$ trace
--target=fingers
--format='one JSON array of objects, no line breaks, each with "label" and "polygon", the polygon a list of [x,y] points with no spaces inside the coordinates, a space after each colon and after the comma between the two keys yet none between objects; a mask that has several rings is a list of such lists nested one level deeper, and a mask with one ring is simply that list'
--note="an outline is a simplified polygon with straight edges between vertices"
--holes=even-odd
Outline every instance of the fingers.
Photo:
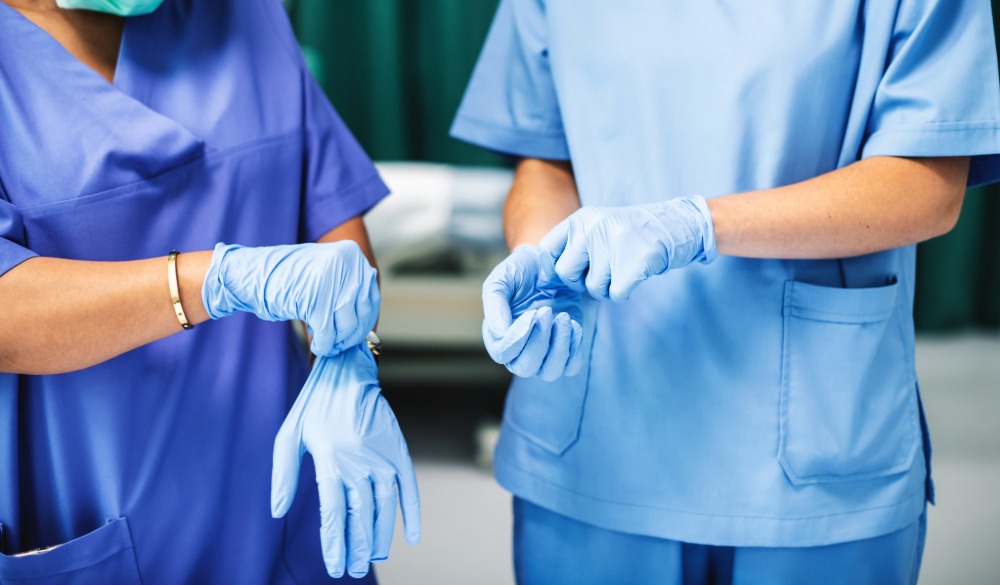
[{"label": "fingers", "polygon": [[399,490],[400,506],[403,518],[405,538],[410,545],[415,545],[419,542],[421,534],[421,524],[420,503],[415,472],[404,442],[402,442],[402,463],[397,466],[397,474],[396,478]]},{"label": "fingers", "polygon": [[581,325],[575,321],[571,321],[572,331],[570,350],[570,356],[567,363],[564,375],[570,377],[577,375],[582,368],[584,361],[584,350],[582,342],[583,338],[583,330]]},{"label": "fingers", "polygon": [[493,360],[500,364],[506,364],[520,355],[537,320],[536,311],[528,311],[523,314],[500,336],[494,335],[489,329],[488,323],[484,320],[483,331],[484,342],[487,350]]},{"label": "fingers", "polygon": [[320,503],[321,523],[320,532],[324,562],[328,573],[331,577],[338,578],[344,575],[346,559],[346,551],[344,538],[346,519],[346,499],[344,487],[339,479],[331,477],[317,478]]},{"label": "fingers", "polygon": [[520,305],[535,295],[540,288],[548,285],[554,273],[552,268],[551,257],[536,247],[522,246],[515,250],[502,262],[494,268],[484,282],[482,292],[485,318],[492,333],[500,338],[512,324],[513,314]]},{"label": "fingers", "polygon": [[511,297],[509,286],[502,280],[491,274],[484,283],[482,297],[486,327],[496,336],[501,337],[509,329],[513,321],[510,305]]},{"label": "fingers", "polygon": [[573,334],[573,330],[568,313],[561,313],[555,317],[552,328],[551,339],[547,353],[537,375],[544,381],[550,382],[559,378],[563,375],[570,356],[570,350]]},{"label": "fingers", "polygon": [[[340,249],[343,276],[327,293],[333,295],[332,302],[333,306],[328,309],[329,313],[325,315],[321,312],[313,317],[316,323],[309,323],[316,330],[311,347],[312,351],[317,355],[334,355],[363,341],[366,334],[374,328],[379,315],[381,298],[377,280],[377,271],[370,265],[358,246],[352,245]],[[319,299],[318,303],[329,303],[328,299]]]},{"label": "fingers", "polygon": [[299,475],[301,455],[301,443],[298,436],[297,427],[291,416],[295,414],[293,410],[280,428],[274,442],[272,475],[271,504],[272,517],[281,518],[286,514],[292,503],[296,492]]},{"label": "fingers", "polygon": [[[625,225],[611,217],[584,208],[576,212],[554,228],[542,240],[540,247],[551,255],[555,262],[555,273],[566,286],[577,291],[587,290],[594,298],[604,300],[609,299],[620,302],[626,300],[637,286],[654,274],[660,274],[666,270],[666,254],[660,241],[651,237],[644,238],[634,232],[642,226]],[[624,245],[623,237],[637,245]]]},{"label": "fingers", "polygon": [[516,303],[514,296],[519,289],[521,296],[532,296],[537,288],[537,269],[535,257],[525,249],[518,249],[494,269],[484,282],[482,296],[484,311],[483,338],[487,349],[494,361],[504,365],[519,355],[522,350],[533,325],[535,317],[533,311],[525,311],[514,321],[512,308]]},{"label": "fingers", "polygon": [[487,349],[494,361],[503,364],[513,373],[521,377],[539,376],[546,381],[552,381],[564,375],[574,375],[579,371],[582,361],[580,349],[582,337],[582,327],[566,313],[553,314],[551,307],[544,306],[536,310],[526,312],[517,319],[505,336],[499,339],[492,336],[485,324],[483,333]]},{"label": "fingers", "polygon": [[[587,251],[589,255],[589,264],[584,280],[587,291],[593,298],[603,300],[608,299],[609,291],[612,281],[612,270],[610,253],[608,249],[608,242],[601,240],[592,242]],[[615,273],[615,278],[619,277]]]},{"label": "fingers", "polygon": [[534,311],[534,322],[521,351],[516,357],[505,364],[508,369],[516,375],[523,377],[531,377],[537,375],[545,359],[549,349],[553,325],[555,317],[550,307],[544,306]]},{"label": "fingers", "polygon": [[563,253],[567,245],[569,234],[569,226],[570,218],[566,218],[554,227],[540,240],[539,247],[550,255],[554,260],[559,258]]},{"label": "fingers", "polygon": [[360,481],[348,483],[346,487],[347,517],[347,573],[356,578],[361,577],[367,574],[372,556],[372,549],[374,520],[373,489],[369,480],[366,478]]},{"label": "fingers", "polygon": [[565,250],[571,223],[567,221],[556,227],[543,242],[549,248],[520,247],[492,271],[483,286],[484,321],[482,331],[485,346],[492,359],[498,363],[503,364],[514,374],[523,377],[539,376],[550,381],[562,376],[572,355],[571,348],[575,336],[578,342],[579,334],[574,332],[574,323],[570,315],[553,308],[567,302],[561,295],[576,296],[556,279],[555,269],[552,263],[553,254]]},{"label": "fingers", "polygon": [[[570,216],[545,236],[542,247],[550,252],[555,261],[555,273],[566,286],[577,291],[582,291],[585,287],[583,279],[591,264],[590,252],[588,248],[586,235],[574,220],[574,216]],[[551,235],[553,240],[548,241]]]},{"label": "fingers", "polygon": [[639,238],[640,242],[639,249],[629,250],[615,250],[612,262],[615,267],[614,277],[609,287],[609,298],[615,302],[622,302],[628,299],[634,290],[643,282],[652,276],[662,274],[668,270],[668,258],[663,246],[654,238]]},{"label": "fingers", "polygon": [[312,340],[310,344],[310,350],[314,355],[322,357],[336,354],[334,348],[336,340],[335,337],[335,331],[331,331],[327,328],[317,328],[312,336]]},{"label": "fingers", "polygon": [[[381,297],[377,277],[377,271],[365,262],[366,266],[364,271],[366,274],[367,285],[363,288],[356,301],[356,313],[358,317],[359,327],[360,331],[365,335],[369,331],[373,330],[377,322],[380,310]],[[345,345],[345,347],[350,347],[350,345]]]},{"label": "fingers", "polygon": [[[367,334],[372,328],[378,315],[378,308],[371,305],[367,298],[373,294],[378,297],[377,287],[373,293],[369,293],[363,303],[359,299],[347,306],[336,308],[333,323],[326,335],[314,337],[312,350],[317,355],[335,355],[347,349],[361,344]],[[319,350],[325,350],[323,354]]]},{"label": "fingers", "polygon": [[611,282],[606,296],[601,298],[608,298],[614,302],[623,302],[629,299],[631,294],[648,276],[639,274],[635,276],[625,276],[617,277]]},{"label": "fingers", "polygon": [[374,534],[371,561],[382,561],[388,558],[393,536],[397,505],[399,500],[396,487],[395,476],[390,476],[386,478],[376,478],[373,483],[374,499]]}]

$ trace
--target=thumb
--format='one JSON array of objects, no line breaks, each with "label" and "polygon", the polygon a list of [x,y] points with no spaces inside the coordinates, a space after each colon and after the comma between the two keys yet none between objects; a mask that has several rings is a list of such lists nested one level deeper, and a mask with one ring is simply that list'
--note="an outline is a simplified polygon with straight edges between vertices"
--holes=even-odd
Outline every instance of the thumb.
[{"label": "thumb", "polygon": [[482,297],[485,321],[489,331],[498,337],[504,336],[513,322],[512,312],[510,306],[511,297],[509,288],[504,283],[489,279],[484,283]]},{"label": "thumb", "polygon": [[567,244],[569,231],[569,218],[566,218],[550,230],[540,241],[538,245],[543,251],[548,253],[552,257],[553,261],[557,260],[562,254]]},{"label": "thumb", "polygon": [[549,253],[555,265],[555,272],[559,279],[569,288],[576,291],[581,291],[586,288],[582,281],[590,264],[590,259],[585,234],[573,233],[573,222],[574,216],[570,216],[552,229],[538,244],[541,249]]},{"label": "thumb", "polygon": [[297,488],[300,468],[301,453],[299,433],[291,414],[284,422],[275,439],[273,457],[271,500],[271,512],[273,518],[281,518],[286,514],[294,499]]},{"label": "thumb", "polygon": [[399,490],[399,500],[403,518],[405,538],[409,544],[414,545],[419,542],[421,533],[421,523],[420,504],[416,478],[414,469],[407,454],[405,462],[398,470],[397,477],[397,482]]}]

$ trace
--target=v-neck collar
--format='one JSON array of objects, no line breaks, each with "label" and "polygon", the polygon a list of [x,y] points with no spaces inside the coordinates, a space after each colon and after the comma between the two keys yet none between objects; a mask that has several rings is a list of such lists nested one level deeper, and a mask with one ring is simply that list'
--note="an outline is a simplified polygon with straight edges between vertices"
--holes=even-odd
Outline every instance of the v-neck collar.
[{"label": "v-neck collar", "polygon": [[[32,207],[47,209],[49,205],[151,179],[206,155],[207,145],[179,121],[153,108],[159,73],[141,66],[142,58],[160,45],[149,35],[164,15],[158,13],[157,19],[129,23],[124,30],[114,85],[70,54],[57,40],[5,3],[0,9],[0,107],[6,116],[0,146],[0,164],[10,171],[11,181],[5,180],[6,195],[24,210]],[[30,163],[17,161],[28,156]]]},{"label": "v-neck collar", "polygon": [[46,54],[54,57],[61,53],[60,58],[64,61],[68,59],[78,67],[108,86],[121,89],[119,82],[124,64],[128,38],[132,35],[128,32],[132,27],[132,18],[124,18],[121,38],[118,49],[113,77],[110,82],[99,73],[74,55],[53,36],[48,32],[16,9],[0,0],[0,12],[9,11],[9,17],[24,33],[37,37],[44,37],[41,42],[46,48]]},{"label": "v-neck collar", "polygon": [[122,33],[113,84],[74,56],[50,34],[4,2],[0,2],[0,64],[7,59],[18,60],[31,66],[15,68],[28,75],[37,76],[51,84],[57,84],[64,91],[75,94],[92,108],[114,117],[108,119],[110,123],[135,123],[146,118],[145,128],[156,131],[174,133],[181,141],[202,144],[204,142],[176,120],[153,109],[147,102],[156,80],[140,67],[134,66],[135,51],[148,50],[144,48],[133,48],[144,36],[155,32],[157,20],[168,7],[166,2],[155,12],[148,15],[127,18]]}]

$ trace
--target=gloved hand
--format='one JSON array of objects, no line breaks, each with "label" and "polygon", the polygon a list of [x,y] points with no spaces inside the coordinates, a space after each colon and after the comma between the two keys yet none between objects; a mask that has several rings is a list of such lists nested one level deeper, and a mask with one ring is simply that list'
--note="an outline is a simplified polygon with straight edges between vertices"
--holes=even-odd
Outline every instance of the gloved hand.
[{"label": "gloved hand", "polygon": [[703,197],[691,196],[650,204],[616,207],[585,207],[575,212],[550,231],[540,242],[540,247],[551,255],[555,262],[555,272],[566,285],[575,290],[586,290],[595,298],[625,301],[639,284],[652,276],[685,266],[694,261],[709,263],[717,257],[713,220]]},{"label": "gloved hand", "polygon": [[331,243],[288,245],[268,247],[244,247],[236,245],[217,244],[202,290],[203,303],[212,319],[231,315],[238,311],[249,311],[266,320],[300,320],[306,323],[312,335],[311,350],[317,356],[332,355],[361,343],[376,323],[380,306],[380,295],[376,280],[376,273],[354,241]]},{"label": "gloved hand", "polygon": [[369,562],[385,560],[388,556],[395,522],[397,501],[402,509],[406,538],[413,545],[420,538],[420,514],[416,478],[406,444],[394,415],[380,392],[374,360],[366,346],[354,346],[336,356],[318,358],[307,381],[277,434],[274,447],[271,506],[274,518],[282,517],[289,509],[296,492],[301,456],[307,449],[314,459],[320,502],[322,547],[327,571],[332,577],[341,577],[346,569],[351,576],[360,577],[368,573]]},{"label": "gloved hand", "polygon": [[523,377],[537,376],[546,381],[552,381],[562,376],[572,376],[579,372],[583,362],[581,347],[582,333],[582,310],[580,293],[566,288],[555,274],[551,257],[536,246],[525,245],[517,248],[490,273],[483,285],[483,300],[484,310],[483,337],[488,352],[495,361],[504,365],[514,374]]}]

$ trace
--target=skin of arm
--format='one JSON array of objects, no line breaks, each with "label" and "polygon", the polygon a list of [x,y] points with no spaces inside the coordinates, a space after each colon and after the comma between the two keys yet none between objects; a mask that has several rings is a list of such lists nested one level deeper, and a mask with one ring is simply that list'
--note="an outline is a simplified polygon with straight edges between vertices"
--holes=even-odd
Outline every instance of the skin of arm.
[{"label": "skin of arm", "polygon": [[567,161],[560,161],[525,158],[517,164],[513,182],[503,208],[503,220],[505,237],[510,250],[524,244],[536,244],[550,229],[581,207],[571,164]]},{"label": "skin of arm", "polygon": [[[813,259],[856,256],[912,244],[944,234],[953,228],[961,210],[969,169],[969,157],[904,158],[892,157],[871,157],[805,181],[781,187],[722,196],[707,200],[713,218],[719,254],[760,258]],[[570,166],[563,162],[526,159],[519,163],[504,209],[505,234],[510,247],[537,242],[549,229],[581,206]]]},{"label": "skin of arm", "polygon": [[372,267],[377,268],[374,254],[362,216],[357,216],[346,221],[328,232],[319,238],[316,242],[323,243],[350,240],[356,241]]},{"label": "skin of arm", "polygon": [[[0,372],[31,374],[51,374],[68,372],[91,366],[181,330],[178,320],[171,310],[169,290],[166,284],[166,261],[164,257],[130,262],[87,262],[40,257],[27,260],[0,277],[0,296],[4,301],[4,310],[0,317]],[[75,57],[112,83],[125,20],[113,15],[85,10],[65,10],[58,8],[54,0],[0,0],[11,6],[48,33]],[[180,254],[177,259],[179,292],[188,322],[195,325],[209,319],[201,300],[201,290],[212,256],[211,250]],[[345,222],[320,238],[320,243],[349,239],[356,240],[374,267],[374,257],[361,216]]]},{"label": "skin of arm", "polygon": [[759,258],[816,259],[857,256],[913,244],[947,233],[957,223],[965,193],[970,163],[967,157],[910,158],[871,157],[805,181],[777,188],[730,195],[709,200],[708,205],[713,217],[719,254]]},{"label": "skin of arm", "polygon": [[[43,375],[70,372],[88,367],[183,330],[172,309],[167,281],[167,257],[123,262],[95,262],[36,257],[23,262],[0,277],[0,295],[5,309],[0,317],[0,372]],[[178,282],[181,301],[189,322],[196,325],[209,318],[201,299],[201,289],[211,261],[212,251],[181,253],[177,259]],[[320,242],[355,239],[369,258],[373,258],[362,218],[356,216],[322,236]]]}]

